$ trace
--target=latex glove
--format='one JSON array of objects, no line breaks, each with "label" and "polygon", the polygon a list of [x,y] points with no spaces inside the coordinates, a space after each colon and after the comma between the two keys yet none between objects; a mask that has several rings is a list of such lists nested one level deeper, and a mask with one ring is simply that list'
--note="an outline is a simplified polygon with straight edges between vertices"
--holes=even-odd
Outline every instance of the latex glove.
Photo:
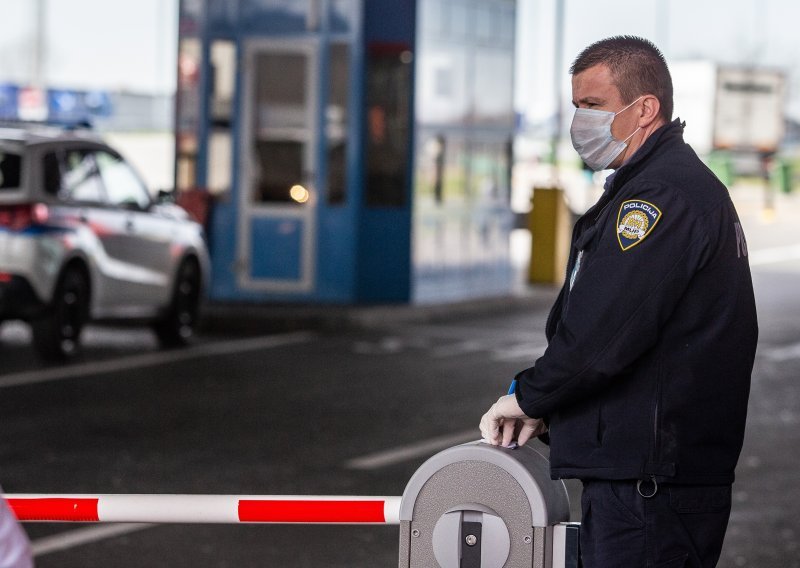
[{"label": "latex glove", "polygon": [[546,432],[547,428],[543,420],[529,417],[521,410],[515,394],[500,397],[483,416],[480,423],[480,429],[484,440],[493,445],[509,446],[515,438],[519,445],[523,445],[529,440]]}]

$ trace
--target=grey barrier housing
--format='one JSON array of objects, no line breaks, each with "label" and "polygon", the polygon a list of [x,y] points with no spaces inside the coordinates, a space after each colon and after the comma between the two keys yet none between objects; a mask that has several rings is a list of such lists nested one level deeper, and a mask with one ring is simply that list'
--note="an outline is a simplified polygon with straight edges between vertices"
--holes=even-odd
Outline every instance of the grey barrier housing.
[{"label": "grey barrier housing", "polygon": [[[569,518],[569,501],[564,483],[550,479],[549,461],[529,445],[511,449],[491,445],[478,441],[446,449],[427,460],[414,474],[405,489],[400,506],[400,545],[399,568],[500,568],[504,567],[547,568],[564,565],[564,540],[577,540],[570,529],[578,526],[563,525]],[[554,530],[561,523],[561,531]],[[554,541],[557,549],[554,557]]]}]

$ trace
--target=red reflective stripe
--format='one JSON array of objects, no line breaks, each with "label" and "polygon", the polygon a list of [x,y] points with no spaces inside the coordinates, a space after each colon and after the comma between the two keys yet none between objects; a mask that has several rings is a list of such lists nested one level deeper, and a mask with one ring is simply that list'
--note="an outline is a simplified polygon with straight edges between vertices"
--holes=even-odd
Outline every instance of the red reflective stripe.
[{"label": "red reflective stripe", "polygon": [[352,501],[316,500],[240,500],[238,508],[240,522],[310,523],[385,523],[384,508],[384,501],[356,500]]},{"label": "red reflective stripe", "polygon": [[43,498],[19,499],[9,498],[8,503],[16,516],[21,521],[66,521],[89,522],[98,522],[98,498]]}]

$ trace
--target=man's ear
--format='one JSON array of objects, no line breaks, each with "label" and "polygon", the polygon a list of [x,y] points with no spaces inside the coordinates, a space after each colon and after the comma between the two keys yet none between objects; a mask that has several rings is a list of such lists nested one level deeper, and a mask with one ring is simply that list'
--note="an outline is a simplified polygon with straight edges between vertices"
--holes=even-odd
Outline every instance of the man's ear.
[{"label": "man's ear", "polygon": [[642,97],[642,108],[639,120],[639,127],[646,128],[658,119],[660,110],[660,102],[656,96],[647,94]]}]

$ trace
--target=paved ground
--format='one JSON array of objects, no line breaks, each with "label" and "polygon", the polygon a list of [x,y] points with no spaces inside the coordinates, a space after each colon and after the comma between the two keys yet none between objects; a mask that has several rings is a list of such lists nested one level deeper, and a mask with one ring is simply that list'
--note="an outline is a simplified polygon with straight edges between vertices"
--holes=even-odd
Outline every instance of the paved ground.
[{"label": "paved ground", "polygon": [[[796,196],[774,195],[775,211],[764,210],[765,196],[757,187],[739,187],[734,192],[751,249],[760,320],[760,340],[753,381],[746,439],[734,489],[735,503],[721,566],[782,567],[800,567],[800,524],[795,517],[800,497],[797,485],[800,464],[800,388],[796,379],[800,374],[800,296],[796,291],[800,281],[800,199]],[[771,262],[783,255],[783,261]]]},{"label": "paved ground", "polygon": [[[401,310],[373,308],[334,314],[333,323],[302,335],[262,334],[274,323],[240,326],[236,334],[210,328],[190,351],[158,352],[149,333],[139,330],[90,330],[85,359],[67,367],[45,367],[33,360],[25,328],[7,323],[2,330],[0,385],[0,479],[8,492],[107,493],[235,493],[400,495],[410,476],[436,448],[477,437],[476,420],[516,371],[529,364],[544,348],[543,325],[554,290],[540,287],[511,305],[477,303],[447,310]],[[795,488],[800,467],[800,391],[796,379],[800,374],[800,199],[778,197],[774,214],[764,215],[759,188],[739,187],[734,190],[749,241],[761,321],[761,335],[754,376],[747,436],[735,487],[735,505],[720,567],[800,568],[800,492]],[[89,533],[95,526],[28,524],[40,568],[262,566],[368,568],[397,565],[397,527],[317,527],[160,525],[144,528],[121,526],[117,535]],[[391,459],[363,469],[353,468],[353,462],[389,450]],[[577,487],[571,483],[573,514],[577,517]],[[313,315],[298,313],[294,328]]]}]

